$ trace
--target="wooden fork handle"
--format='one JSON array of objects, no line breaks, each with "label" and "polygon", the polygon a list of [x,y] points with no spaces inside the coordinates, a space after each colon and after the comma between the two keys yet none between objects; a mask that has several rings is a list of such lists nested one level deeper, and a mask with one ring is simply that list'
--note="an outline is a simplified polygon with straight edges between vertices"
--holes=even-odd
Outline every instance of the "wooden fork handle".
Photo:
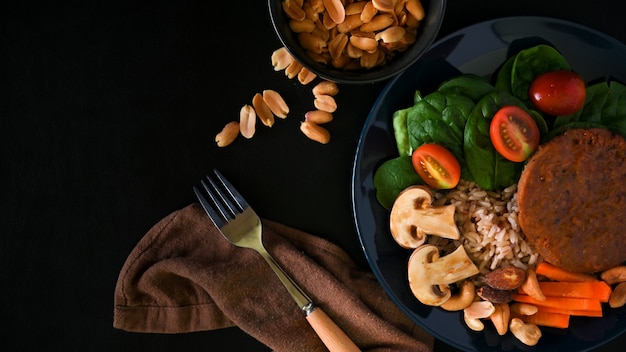
[{"label": "wooden fork handle", "polygon": [[357,352],[361,350],[356,345],[334,321],[320,308],[316,307],[307,314],[306,318],[309,323],[323,342],[330,352]]}]

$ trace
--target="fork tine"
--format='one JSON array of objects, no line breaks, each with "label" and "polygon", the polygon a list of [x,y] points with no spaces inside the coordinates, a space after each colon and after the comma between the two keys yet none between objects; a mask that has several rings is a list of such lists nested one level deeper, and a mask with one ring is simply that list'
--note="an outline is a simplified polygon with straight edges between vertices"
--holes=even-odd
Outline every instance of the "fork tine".
[{"label": "fork tine", "polygon": [[231,198],[238,208],[236,212],[242,212],[246,208],[250,206],[245,199],[237,190],[218,170],[214,170],[214,173],[226,192],[230,195]]},{"label": "fork tine", "polygon": [[195,194],[206,213],[208,214],[210,219],[217,228],[220,228],[226,225],[226,219],[222,213],[218,213],[215,208],[216,202],[212,193],[208,190],[206,185],[204,181],[201,181],[205,190],[207,194],[211,199],[211,201],[204,195],[202,191],[195,186],[192,188]]}]

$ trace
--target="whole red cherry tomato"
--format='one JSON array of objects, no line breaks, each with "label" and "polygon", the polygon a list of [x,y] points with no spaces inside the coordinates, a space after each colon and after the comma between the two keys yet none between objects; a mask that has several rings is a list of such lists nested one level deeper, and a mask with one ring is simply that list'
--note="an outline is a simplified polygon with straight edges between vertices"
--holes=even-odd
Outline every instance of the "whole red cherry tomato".
[{"label": "whole red cherry tomato", "polygon": [[510,161],[521,162],[525,160],[537,149],[540,139],[540,132],[536,123],[530,115],[518,106],[505,106],[498,110],[492,119],[490,126],[490,138],[497,152]]},{"label": "whole red cherry tomato", "polygon": [[572,71],[566,70],[559,70],[545,73],[536,77],[529,87],[529,97],[532,103],[541,111],[547,114],[555,116],[567,115],[572,114],[578,111],[584,106],[586,95],[586,90],[585,83],[580,75]]},{"label": "whole red cherry tomato", "polygon": [[442,189],[450,189],[456,187],[460,179],[461,169],[459,161],[456,158],[449,150],[442,146],[437,144],[428,143],[420,146],[412,153],[412,162],[413,166],[423,181],[433,188]]}]

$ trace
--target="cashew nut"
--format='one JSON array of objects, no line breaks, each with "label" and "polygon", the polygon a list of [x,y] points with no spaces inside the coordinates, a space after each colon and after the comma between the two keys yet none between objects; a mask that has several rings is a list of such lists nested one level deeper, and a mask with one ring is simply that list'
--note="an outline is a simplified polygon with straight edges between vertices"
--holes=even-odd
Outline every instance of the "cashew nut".
[{"label": "cashew nut", "polygon": [[535,299],[543,302],[546,298],[539,285],[539,281],[538,281],[536,273],[534,269],[527,269],[526,272],[526,278],[521,286],[522,290],[531,297]]},{"label": "cashew nut", "polygon": [[510,308],[508,303],[500,303],[494,305],[495,311],[491,314],[490,319],[494,325],[498,334],[502,336],[506,334],[508,330],[509,321],[510,317]]},{"label": "cashew nut", "polygon": [[484,324],[480,319],[487,318],[494,313],[495,309],[494,305],[488,301],[474,301],[467,307],[463,309],[463,314],[464,320],[467,326],[471,329],[475,331],[482,331],[484,328]]},{"label": "cashew nut", "polygon": [[626,303],[626,282],[621,282],[614,288],[609,298],[609,303],[610,307],[614,308],[618,308],[624,306]]},{"label": "cashew nut", "polygon": [[474,331],[480,331],[484,330],[484,326],[483,322],[479,319],[476,319],[468,318],[466,314],[464,314],[464,321],[469,328]]},{"label": "cashew nut", "polygon": [[540,309],[536,306],[528,303],[523,303],[517,302],[510,305],[510,310],[512,313],[521,314],[519,315],[529,316],[535,314]]},{"label": "cashew nut", "polygon": [[458,311],[463,309],[467,307],[474,301],[475,295],[475,285],[469,280],[465,280],[461,283],[459,292],[452,296],[444,303],[440,306],[445,310],[450,311]]},{"label": "cashew nut", "polygon": [[626,265],[621,265],[606,270],[601,273],[601,279],[610,285],[626,281]]},{"label": "cashew nut", "polygon": [[520,341],[526,345],[533,346],[537,344],[542,335],[540,328],[536,324],[532,323],[527,323],[523,322],[520,318],[512,318],[509,324],[509,328],[513,335]]}]

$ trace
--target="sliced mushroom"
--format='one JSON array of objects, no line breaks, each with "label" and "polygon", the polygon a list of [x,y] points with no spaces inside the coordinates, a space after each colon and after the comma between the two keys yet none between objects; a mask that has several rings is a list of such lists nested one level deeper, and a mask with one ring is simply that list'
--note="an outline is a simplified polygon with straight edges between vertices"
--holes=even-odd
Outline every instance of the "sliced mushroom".
[{"label": "sliced mushroom", "polygon": [[454,221],[455,206],[453,204],[442,206],[431,206],[433,195],[425,186],[411,186],[402,191],[395,201],[390,214],[390,231],[395,241],[401,246],[405,248],[416,248],[424,244],[428,234],[450,239],[459,239],[460,233]]},{"label": "sliced mushroom", "polygon": [[409,285],[413,293],[418,300],[424,304],[434,306],[439,306],[448,300],[451,296],[451,292],[448,285],[478,274],[479,270],[468,256],[463,246],[459,246],[455,251],[443,257],[440,257],[438,248],[433,245],[422,245],[414,250],[409,259],[408,268],[408,275]]}]

